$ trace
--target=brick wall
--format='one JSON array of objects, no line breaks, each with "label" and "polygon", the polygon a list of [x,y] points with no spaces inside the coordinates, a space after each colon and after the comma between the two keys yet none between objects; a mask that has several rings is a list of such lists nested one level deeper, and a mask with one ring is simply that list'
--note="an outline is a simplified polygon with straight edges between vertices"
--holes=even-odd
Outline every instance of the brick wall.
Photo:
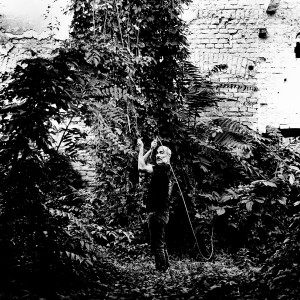
[{"label": "brick wall", "polygon": [[62,41],[68,37],[68,31],[71,15],[64,15],[63,11],[66,7],[68,0],[58,0],[54,2],[50,0],[0,0],[0,24],[1,28],[0,37],[0,75],[4,72],[9,72],[13,70],[19,60],[32,57],[34,53],[45,57],[50,56],[53,50],[60,46]]},{"label": "brick wall", "polygon": [[[300,31],[300,0],[275,1],[275,13],[268,15],[267,10],[271,0],[194,0],[192,4],[184,10],[183,17],[189,24],[189,31],[188,40],[190,44],[191,59],[200,69],[203,74],[209,74],[215,65],[225,64],[229,67],[222,72],[215,73],[208,77],[212,82],[225,83],[217,92],[233,99],[219,105],[219,108],[210,112],[210,116],[228,116],[243,122],[260,131],[264,131],[268,124],[276,127],[283,126],[300,127],[300,109],[297,83],[300,73],[300,66],[299,59],[296,59],[294,51],[296,36]],[[258,35],[266,29],[267,33],[265,37]]]},{"label": "brick wall", "polygon": [[[300,30],[300,0],[272,0],[275,4],[275,13],[267,14],[267,9],[271,0],[195,0],[184,10],[183,17],[189,24],[189,30],[188,39],[190,43],[191,59],[208,79],[219,84],[216,91],[221,95],[225,95],[231,100],[221,103],[218,108],[208,112],[212,116],[228,116],[241,121],[260,131],[264,131],[267,125],[299,127],[300,102],[298,98],[298,81],[300,70],[300,62],[295,57],[294,50],[297,34]],[[0,74],[6,71],[11,71],[19,60],[23,58],[32,57],[32,50],[40,55],[49,56],[54,49],[58,47],[67,36],[67,30],[71,17],[62,15],[62,6],[66,6],[68,0],[0,0],[1,15],[0,20],[1,29],[0,38]],[[87,152],[81,151],[82,162],[76,165],[87,182],[94,184],[95,171],[94,164]],[[227,64],[227,68],[220,72],[210,73],[215,65]],[[264,38],[259,37],[260,29],[266,29],[268,35]]]}]

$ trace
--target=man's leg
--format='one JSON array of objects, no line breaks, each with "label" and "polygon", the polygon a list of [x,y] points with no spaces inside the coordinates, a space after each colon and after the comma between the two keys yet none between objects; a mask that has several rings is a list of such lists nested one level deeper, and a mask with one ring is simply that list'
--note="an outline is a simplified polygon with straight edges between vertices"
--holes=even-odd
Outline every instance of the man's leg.
[{"label": "man's leg", "polygon": [[169,262],[168,255],[166,247],[165,238],[165,228],[168,222],[169,217],[168,214],[154,213],[150,213],[148,221],[150,237],[151,248],[153,255],[154,253],[156,269],[161,271],[165,271],[169,266]]},{"label": "man's leg", "polygon": [[166,268],[167,270],[170,266],[169,259],[168,251],[167,250],[166,243],[165,246],[164,251],[166,263]]}]

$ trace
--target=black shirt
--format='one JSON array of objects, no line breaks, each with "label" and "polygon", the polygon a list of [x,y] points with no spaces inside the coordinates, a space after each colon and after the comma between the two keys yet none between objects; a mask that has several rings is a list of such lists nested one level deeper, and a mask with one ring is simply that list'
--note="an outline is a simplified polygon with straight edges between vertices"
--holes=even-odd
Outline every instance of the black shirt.
[{"label": "black shirt", "polygon": [[170,172],[170,165],[163,164],[159,165],[153,165],[153,171],[150,182],[148,195],[146,205],[148,212],[167,212],[169,208],[169,194]]}]

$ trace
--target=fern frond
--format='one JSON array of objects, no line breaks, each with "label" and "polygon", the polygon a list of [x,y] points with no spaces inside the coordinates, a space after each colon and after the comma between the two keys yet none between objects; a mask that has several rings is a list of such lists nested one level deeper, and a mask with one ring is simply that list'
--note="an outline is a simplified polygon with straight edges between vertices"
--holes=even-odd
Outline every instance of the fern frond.
[{"label": "fern frond", "polygon": [[203,170],[208,170],[211,166],[211,161],[209,161],[206,157],[202,156],[198,156],[196,161],[195,159],[193,162],[195,164],[200,164],[202,166]]},{"label": "fern frond", "polygon": [[66,251],[64,252],[60,252],[60,255],[63,256],[65,255],[66,256],[73,261],[75,261],[81,263],[85,261],[87,259],[82,256],[72,252]]},{"label": "fern frond", "polygon": [[255,85],[248,85],[243,83],[233,82],[221,82],[223,83],[217,82],[213,82],[215,86],[218,90],[219,88],[234,89],[238,89],[236,90],[240,92],[245,91],[251,91],[256,92],[258,91],[258,87]]},{"label": "fern frond", "polygon": [[220,132],[222,133],[217,133],[214,139],[214,141],[215,143],[228,148],[237,148],[245,150],[250,150],[251,148],[251,140],[244,138],[246,137],[241,137],[241,135],[233,133],[234,132]]},{"label": "fern frond", "polygon": [[226,64],[218,64],[220,65],[216,65],[208,72],[208,76],[212,75],[213,74],[221,72],[227,69],[228,67],[228,65]]},{"label": "fern frond", "polygon": [[[187,91],[185,94],[184,105],[180,111],[181,119],[184,119],[184,117],[189,117],[186,119],[186,123],[189,124],[190,118],[194,118],[208,108],[216,105],[220,101],[225,100],[221,97],[216,95],[214,87],[214,84],[206,79],[206,76],[201,75],[201,72],[198,67],[187,61],[183,63],[184,77],[184,83],[186,87]],[[225,69],[227,65],[217,65],[211,72],[216,72],[219,70]]]},{"label": "fern frond", "polygon": [[94,104],[93,102],[92,110],[96,115],[101,114],[101,119],[106,121],[106,123],[110,123],[117,124],[123,123],[121,124],[127,123],[127,114],[119,107],[117,107],[111,103],[103,104],[104,103],[95,102]]},{"label": "fern frond", "polygon": [[87,265],[88,266],[92,266],[93,264],[93,260],[95,260],[95,256],[91,255],[88,255],[85,257],[81,255],[77,254],[73,252],[67,251],[61,251],[59,256],[66,257],[72,261],[75,262],[82,264],[83,263]]},{"label": "fern frond", "polygon": [[250,150],[254,141],[256,139],[256,135],[255,131],[251,129],[247,126],[235,120],[227,118],[217,118],[213,120],[213,124],[220,127],[222,130],[221,132],[217,132],[214,137],[214,142],[219,145],[224,146],[228,148],[235,148],[245,150]]},{"label": "fern frond", "polygon": [[[195,79],[199,79],[203,80],[204,78],[204,77],[201,73],[198,67],[193,64],[189,61],[184,61],[183,64],[184,73],[186,77],[188,77]],[[186,79],[188,78],[184,78]]]},{"label": "fern frond", "polygon": [[78,150],[80,149],[80,145],[84,140],[87,134],[80,129],[75,127],[72,128],[68,127],[67,129],[62,128],[57,132],[63,132],[63,137],[61,143],[61,147],[66,155],[71,159],[75,161],[78,157]]},{"label": "fern frond", "polygon": [[254,131],[247,126],[235,120],[228,118],[217,118],[213,120],[213,122],[214,124],[221,127],[223,131],[231,132],[242,135],[252,136],[256,133]]},{"label": "fern frond", "polygon": [[128,96],[127,94],[127,90],[123,88],[116,85],[107,85],[99,87],[98,85],[93,88],[94,94],[94,95],[101,98],[105,98],[109,100],[110,98],[119,99],[124,99]]}]

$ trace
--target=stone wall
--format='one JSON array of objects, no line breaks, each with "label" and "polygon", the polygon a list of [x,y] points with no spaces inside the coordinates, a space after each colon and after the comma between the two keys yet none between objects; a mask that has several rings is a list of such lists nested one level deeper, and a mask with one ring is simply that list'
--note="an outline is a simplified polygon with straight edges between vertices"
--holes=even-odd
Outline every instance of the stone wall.
[{"label": "stone wall", "polygon": [[[210,116],[227,116],[243,122],[260,131],[264,131],[267,125],[278,127],[282,126],[300,127],[300,104],[297,86],[297,79],[300,74],[300,66],[299,59],[296,59],[294,51],[296,36],[300,31],[300,0],[292,0],[272,1],[268,0],[194,0],[192,4],[184,10],[183,17],[189,24],[189,31],[188,40],[190,44],[191,59],[212,82],[223,83],[217,91],[221,95],[227,95],[231,100],[220,104],[219,108],[210,112]],[[214,66],[225,64],[229,67],[221,72],[210,73]],[[274,5],[273,13],[266,13],[271,1]]]}]

